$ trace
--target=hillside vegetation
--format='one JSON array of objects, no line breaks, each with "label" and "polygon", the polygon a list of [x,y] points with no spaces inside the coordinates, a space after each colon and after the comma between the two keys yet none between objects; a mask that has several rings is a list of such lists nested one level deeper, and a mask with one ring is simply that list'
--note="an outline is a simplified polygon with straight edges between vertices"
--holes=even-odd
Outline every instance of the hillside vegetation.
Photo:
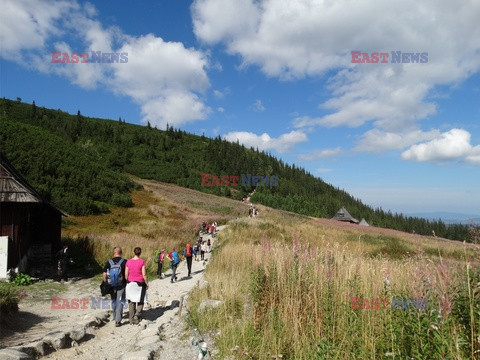
[{"label": "hillside vegetation", "polygon": [[104,265],[112,255],[113,246],[121,246],[125,257],[133,257],[133,249],[138,246],[142,248],[142,256],[147,262],[147,269],[150,274],[156,273],[157,264],[153,262],[155,250],[166,249],[168,253],[173,248],[182,249],[186,243],[193,243],[197,241],[202,222],[206,221],[210,223],[215,220],[220,225],[233,218],[243,216],[246,212],[245,205],[240,202],[168,184],[163,184],[148,180],[134,179],[143,188],[132,192],[133,207],[127,208],[113,207],[110,213],[106,214],[83,216],[70,216],[65,222],[62,231],[62,242],[70,244],[72,256],[75,260],[74,272],[84,276],[86,272],[93,274],[100,272]]},{"label": "hillside vegetation", "polygon": [[[408,234],[385,234],[384,229],[369,228],[368,232],[357,226],[340,226],[262,208],[262,219],[237,219],[220,235],[212,261],[206,272],[208,287],[195,290],[191,297],[191,325],[203,332],[219,333],[216,342],[221,358],[247,359],[476,359],[480,351],[480,311],[479,248],[465,244]],[[205,299],[217,299],[222,301],[222,307],[206,311],[199,311],[198,305]],[[409,303],[422,300],[427,308],[404,307],[404,299]],[[400,309],[395,304],[393,298],[401,298]]]},{"label": "hillside vegetation", "polygon": [[115,205],[127,207],[132,205],[131,194],[134,184],[125,174],[131,174],[141,178],[161,181],[236,199],[240,199],[253,190],[253,186],[223,186],[201,187],[201,174],[211,174],[216,176],[249,174],[267,176],[278,175],[278,186],[257,186],[252,201],[276,208],[312,216],[330,218],[344,205],[355,218],[364,217],[370,224],[421,234],[431,234],[433,229],[437,236],[469,241],[468,226],[446,226],[442,221],[429,221],[387,212],[367,206],[347,193],[313,176],[301,168],[287,164],[266,153],[222,140],[193,135],[170,127],[163,131],[147,126],[130,125],[121,119],[117,121],[84,117],[79,110],[76,115],[1,98],[0,103],[0,149],[18,170],[51,202],[69,214],[80,215],[108,212],[109,206]]},{"label": "hillside vegetation", "polygon": [[[215,342],[220,358],[249,359],[475,359],[480,349],[480,321],[479,248],[475,245],[372,227],[368,228],[295,214],[258,205],[261,216],[257,219],[246,218],[247,206],[241,202],[173,185],[133,178],[143,188],[132,191],[133,206],[126,209],[114,206],[108,214],[70,217],[62,232],[65,241],[71,243],[75,262],[85,264],[80,257],[88,254],[100,267],[110,257],[113,246],[120,244],[128,258],[136,245],[141,247],[150,273],[154,272],[153,254],[156,249],[176,247],[182,249],[185,243],[194,241],[202,221],[214,221],[228,225],[217,238],[212,259],[206,271],[208,286],[196,289],[190,296],[188,323],[202,333],[217,334]],[[391,309],[393,297],[426,300],[427,309]],[[222,300],[222,305],[215,309],[199,311],[199,304],[206,299]],[[359,299],[367,308],[354,309],[351,302]],[[372,299],[387,299],[387,308],[383,309]]]}]

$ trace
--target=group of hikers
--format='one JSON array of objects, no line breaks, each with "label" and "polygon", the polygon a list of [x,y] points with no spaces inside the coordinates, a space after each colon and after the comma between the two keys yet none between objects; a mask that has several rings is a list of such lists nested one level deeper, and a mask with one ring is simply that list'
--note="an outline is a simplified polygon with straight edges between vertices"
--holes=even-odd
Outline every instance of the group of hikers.
[{"label": "group of hikers", "polygon": [[215,237],[217,227],[217,223],[215,222],[214,222],[211,224],[209,224],[205,222],[203,222],[202,225],[202,230],[200,230],[200,234],[201,236],[202,232],[208,234],[212,234],[213,237]]},{"label": "group of hikers", "polygon": [[254,217],[258,216],[258,209],[254,208],[256,207],[251,206],[249,209],[249,217]]},{"label": "group of hikers", "polygon": [[[117,246],[113,250],[113,257],[105,264],[103,275],[103,286],[109,287],[105,292],[111,295],[112,303],[112,307],[114,314],[115,326],[121,326],[123,304],[128,301],[129,324],[139,324],[149,286],[146,271],[146,261],[139,257],[142,251],[140,247],[134,248],[134,257],[128,260],[122,257],[122,248]],[[211,242],[210,238],[204,242],[202,234],[196,244],[192,246],[188,243],[183,251],[183,256],[186,260],[189,279],[191,276],[193,258],[197,261],[205,260],[204,254],[211,251]],[[169,260],[172,271],[171,280],[172,283],[177,281],[177,268],[181,261],[180,256],[176,248],[174,248],[167,255],[164,249],[156,252],[154,260],[158,263],[157,275],[159,279],[164,279],[163,268],[165,257]],[[211,225],[202,227],[207,233],[214,234],[216,231],[216,222]],[[197,258],[200,253],[200,260]]]}]

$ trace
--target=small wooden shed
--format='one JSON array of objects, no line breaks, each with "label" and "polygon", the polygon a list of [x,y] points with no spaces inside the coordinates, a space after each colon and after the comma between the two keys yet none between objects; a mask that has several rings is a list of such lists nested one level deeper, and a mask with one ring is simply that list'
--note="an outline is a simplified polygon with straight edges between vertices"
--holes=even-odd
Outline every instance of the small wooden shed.
[{"label": "small wooden shed", "polygon": [[54,253],[60,249],[62,212],[43,199],[35,189],[24,179],[4,156],[0,153],[0,237],[8,238],[7,269],[18,268],[20,272],[28,272],[30,265],[40,258],[50,257]]}]

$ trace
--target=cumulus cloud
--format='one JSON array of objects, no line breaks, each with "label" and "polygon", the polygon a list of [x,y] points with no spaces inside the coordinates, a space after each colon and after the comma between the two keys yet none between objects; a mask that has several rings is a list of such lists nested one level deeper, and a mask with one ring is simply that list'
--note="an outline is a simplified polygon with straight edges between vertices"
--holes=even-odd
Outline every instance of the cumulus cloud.
[{"label": "cumulus cloud", "polygon": [[[480,1],[464,0],[455,4],[446,1],[426,0],[420,4],[414,0],[395,2],[380,2],[373,0],[353,2],[347,0],[329,1],[304,0],[300,1],[266,0],[195,0],[192,9],[196,38],[211,44],[223,44],[229,53],[239,55],[243,66],[257,66],[268,76],[284,79],[296,79],[306,77],[326,77],[330,98],[320,103],[318,114],[301,114],[294,119],[294,126],[300,130],[315,127],[359,127],[369,123],[375,131],[390,135],[390,139],[380,149],[397,149],[416,141],[430,140],[432,131],[421,133],[420,121],[437,114],[437,104],[429,97],[436,86],[457,84],[480,70],[480,29],[477,15],[480,11]],[[351,50],[366,52],[428,52],[428,63],[400,64],[396,63],[352,64]],[[371,150],[362,140],[372,137],[376,133],[366,133],[356,148]],[[409,129],[408,140],[397,138],[405,135],[405,129]],[[398,16],[407,12],[409,16]]]},{"label": "cumulus cloud", "polygon": [[356,151],[375,152],[381,152],[389,150],[400,150],[420,142],[434,139],[440,135],[440,131],[436,130],[433,130],[426,132],[416,129],[417,130],[409,130],[397,133],[393,132],[387,132],[377,129],[372,129],[363,134],[360,139],[355,148]]},{"label": "cumulus cloud", "polygon": [[0,53],[2,57],[9,59],[15,59],[20,60],[19,51],[27,49],[42,49],[45,45],[49,37],[53,35],[58,35],[62,32],[58,29],[57,24],[63,15],[78,8],[78,4],[67,1],[37,1],[19,0],[15,1],[1,0],[0,7],[2,10],[2,20],[0,23]]},{"label": "cumulus cloud", "polygon": [[[0,31],[1,56],[47,73],[51,73],[66,77],[73,83],[86,89],[102,86],[108,90],[131,98],[141,107],[142,121],[164,128],[167,123],[173,126],[179,126],[187,122],[205,119],[212,110],[203,102],[202,95],[210,85],[206,70],[209,65],[207,55],[201,51],[185,47],[182,43],[165,41],[161,38],[150,34],[143,36],[131,36],[114,27],[105,28],[96,18],[96,8],[90,3],[80,5],[75,1],[70,2],[45,0],[37,1],[16,1],[2,0],[2,8],[8,15],[1,18]],[[92,51],[128,53],[128,63],[89,63],[63,64],[51,63],[51,49],[68,53],[88,51],[90,56]],[[73,47],[68,41],[73,38],[80,40],[82,50]]]},{"label": "cumulus cloud", "polygon": [[342,150],[340,146],[332,149],[326,149],[314,151],[313,153],[307,154],[303,154],[299,155],[300,160],[309,161],[315,160],[322,159],[335,156],[341,153]]},{"label": "cumulus cloud", "polygon": [[228,141],[233,142],[237,142],[237,141],[247,147],[258,148],[260,150],[275,150],[282,154],[298,143],[307,141],[307,137],[306,134],[300,131],[293,131],[283,134],[276,138],[272,138],[266,132],[260,135],[250,132],[244,132],[241,131],[237,132],[230,132],[223,136]]},{"label": "cumulus cloud", "polygon": [[420,162],[440,162],[451,161],[459,159],[466,159],[464,160],[477,164],[480,146],[474,147],[473,148],[470,142],[471,135],[468,131],[461,129],[453,129],[441,134],[436,138],[430,141],[414,145],[402,153],[402,158],[406,160],[412,160]]}]

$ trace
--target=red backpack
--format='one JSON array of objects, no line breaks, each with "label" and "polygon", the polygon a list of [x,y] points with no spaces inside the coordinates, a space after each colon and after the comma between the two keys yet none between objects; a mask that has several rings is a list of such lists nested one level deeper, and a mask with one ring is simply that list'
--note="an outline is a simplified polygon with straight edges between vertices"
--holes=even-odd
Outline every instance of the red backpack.
[{"label": "red backpack", "polygon": [[190,244],[187,244],[186,247],[186,255],[187,257],[191,257],[192,255],[191,247]]}]

